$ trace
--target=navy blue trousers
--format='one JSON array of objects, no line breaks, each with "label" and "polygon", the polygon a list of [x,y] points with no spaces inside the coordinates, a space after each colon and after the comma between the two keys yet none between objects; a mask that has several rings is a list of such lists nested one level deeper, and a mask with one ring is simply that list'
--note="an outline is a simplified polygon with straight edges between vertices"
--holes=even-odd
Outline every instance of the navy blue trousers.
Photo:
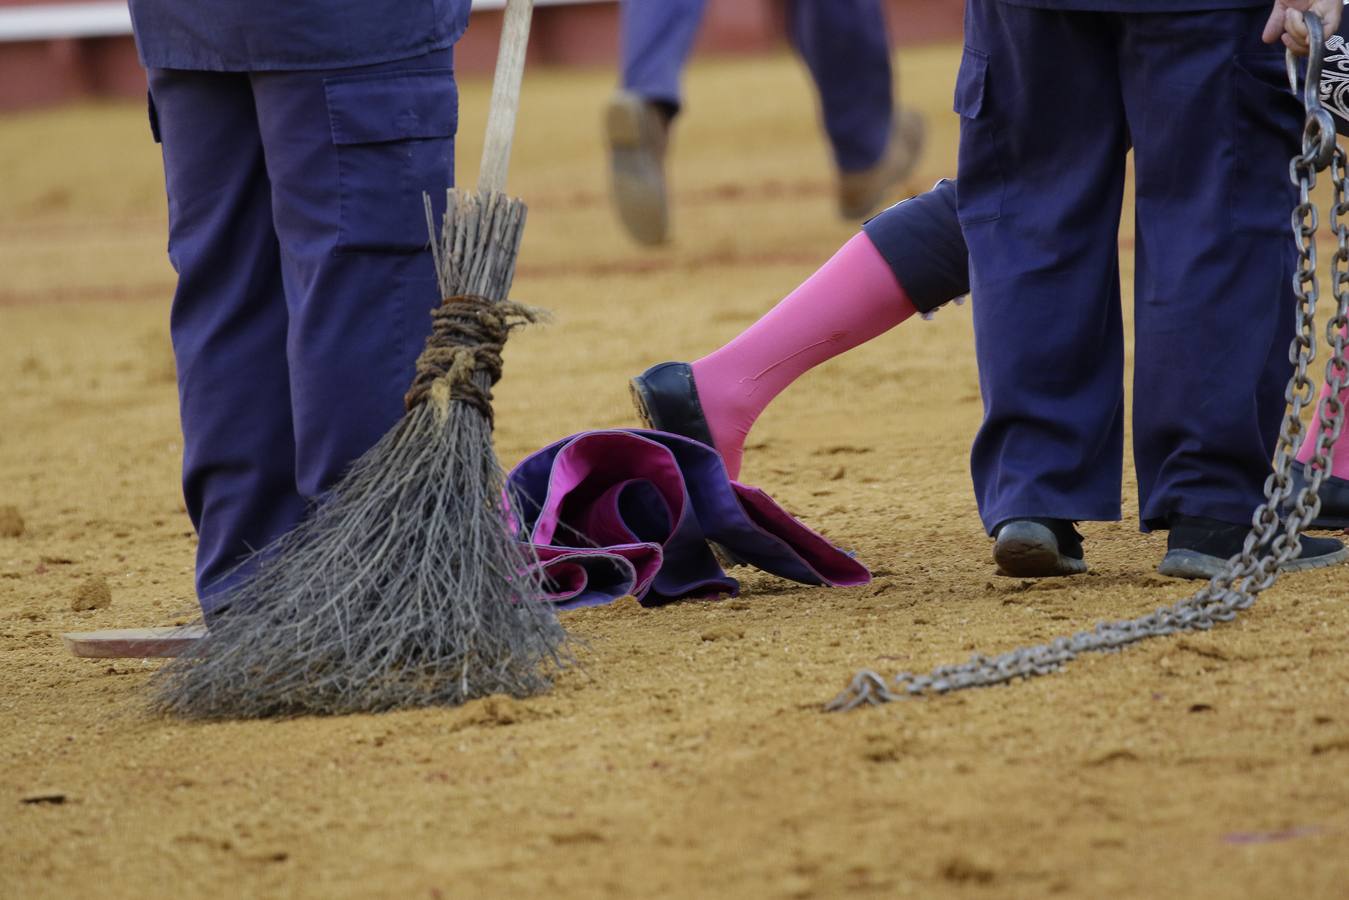
[{"label": "navy blue trousers", "polygon": [[974,486],[986,529],[1017,516],[1109,521],[1120,517],[1125,357],[1120,301],[1118,239],[1126,154],[1133,147],[1136,184],[1133,446],[1143,529],[1165,527],[1169,516],[1186,513],[1242,524],[1260,499],[1281,417],[1294,310],[1290,281],[1294,257],[1288,222],[1294,202],[1287,163],[1299,146],[1301,108],[1286,84],[1281,49],[1261,45],[1262,9],[1156,14],[1058,12],[984,0],[968,0],[965,45],[954,105],[961,118],[957,209],[969,250],[976,343],[985,416],[972,451]]},{"label": "navy blue trousers", "polygon": [[[917,310],[929,313],[945,303],[969,292],[968,251],[958,218],[956,182],[942,179],[929,191],[896,204],[864,223],[863,228],[889,265]],[[1338,83],[1331,65],[1323,81],[1323,101],[1334,114],[1336,127],[1341,135],[1349,137],[1349,104],[1334,90]],[[1261,47],[1256,52],[1262,77],[1268,79],[1273,73]],[[1224,128],[1237,129],[1236,116],[1245,114],[1250,102],[1229,110],[1235,121]],[[1338,31],[1341,39],[1349,38],[1349,18],[1345,18]],[[1283,118],[1277,113],[1276,128],[1283,128]]]},{"label": "navy blue trousers", "polygon": [[185,446],[183,481],[187,509],[198,532],[197,589],[204,609],[243,572],[239,561],[289,530],[358,457],[397,420],[438,296],[422,208],[423,190],[442,204],[451,183],[457,100],[450,49],[403,61],[336,71],[229,73],[152,69],[149,73],[152,124],[162,145],[169,210],[169,256],[179,276],[171,316]]},{"label": "navy blue trousers", "polygon": [[[792,0],[788,7],[789,35],[812,75],[819,94],[824,125],[839,169],[846,172],[866,169],[881,159],[890,135],[893,101],[893,87],[887,35],[880,0]],[[676,110],[681,106],[680,80],[702,18],[706,0],[624,0],[621,8],[622,78],[624,87],[648,100],[660,102]]]}]

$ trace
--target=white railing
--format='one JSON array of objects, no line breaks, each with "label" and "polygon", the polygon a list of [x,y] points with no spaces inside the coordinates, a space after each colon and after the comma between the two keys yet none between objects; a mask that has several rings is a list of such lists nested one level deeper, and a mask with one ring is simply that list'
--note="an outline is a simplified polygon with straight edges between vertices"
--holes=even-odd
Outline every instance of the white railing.
[{"label": "white railing", "polygon": [[81,38],[125,35],[131,33],[131,19],[125,2],[87,2],[43,5],[0,7],[0,42],[34,41],[61,38]]},{"label": "white railing", "polygon": [[[131,34],[131,19],[125,2],[79,2],[16,6],[0,6],[0,43],[71,38],[87,38],[126,35]],[[472,0],[473,10],[495,10],[505,7],[505,0]],[[615,0],[535,0],[536,5],[561,5],[606,2]]]}]

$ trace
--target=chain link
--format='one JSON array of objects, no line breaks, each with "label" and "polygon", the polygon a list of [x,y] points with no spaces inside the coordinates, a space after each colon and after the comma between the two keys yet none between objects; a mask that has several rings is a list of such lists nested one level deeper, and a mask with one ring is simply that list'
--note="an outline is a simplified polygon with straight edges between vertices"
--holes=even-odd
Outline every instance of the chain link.
[{"label": "chain link", "polygon": [[[878,704],[915,696],[993,685],[1053,673],[1082,653],[1115,651],[1141,640],[1208,628],[1234,619],[1276,581],[1281,567],[1301,553],[1299,536],[1320,513],[1319,487],[1330,466],[1330,455],[1344,423],[1345,405],[1339,397],[1349,381],[1345,332],[1349,322],[1349,164],[1330,129],[1331,148],[1327,148],[1322,111],[1311,75],[1318,70],[1324,49],[1319,20],[1307,14],[1314,52],[1308,68],[1309,87],[1303,98],[1307,114],[1301,152],[1290,161],[1290,180],[1298,187],[1299,197],[1292,216],[1292,229],[1299,259],[1293,282],[1297,303],[1296,332],[1288,353],[1294,369],[1285,393],[1287,404],[1269,477],[1264,486],[1265,501],[1253,512],[1252,525],[1241,550],[1202,590],[1187,598],[1135,619],[1098,623],[1094,629],[991,656],[976,654],[966,663],[940,666],[925,674],[901,672],[888,679],[871,670],[859,671],[844,691],[826,705],[826,711],[847,711],[864,704]],[[1328,390],[1319,407],[1321,426],[1315,436],[1306,436],[1301,417],[1316,395],[1307,370],[1316,357],[1315,316],[1319,296],[1316,239],[1319,213],[1311,197],[1318,174],[1328,163],[1335,193],[1329,226],[1338,244],[1330,267],[1336,312],[1327,325],[1326,338],[1332,353],[1326,367]],[[1314,440],[1312,458],[1304,468],[1305,485],[1293,496],[1293,467],[1298,446],[1304,440]]]}]

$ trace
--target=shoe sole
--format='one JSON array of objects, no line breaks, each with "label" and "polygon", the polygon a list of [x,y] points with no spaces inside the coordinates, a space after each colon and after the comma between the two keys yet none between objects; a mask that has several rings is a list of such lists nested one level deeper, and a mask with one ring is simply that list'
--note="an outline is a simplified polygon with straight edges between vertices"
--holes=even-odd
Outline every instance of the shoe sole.
[{"label": "shoe sole", "polygon": [[1002,528],[994,547],[993,555],[1000,572],[1008,576],[1025,578],[1065,576],[1084,573],[1088,570],[1085,561],[1067,557],[1060,553],[1057,540],[1049,528],[1034,522],[1012,522]]},{"label": "shoe sole", "polygon": [[654,131],[659,127],[652,119],[653,113],[642,100],[625,94],[611,101],[605,112],[604,124],[611,155],[611,179],[613,200],[621,221],[631,236],[640,243],[650,245],[660,244],[668,240],[669,218],[662,158],[657,149],[661,138]]},{"label": "shoe sole", "polygon": [[[891,137],[892,146],[887,146],[885,160],[891,167],[865,195],[854,195],[849,191],[841,189],[838,199],[840,216],[849,220],[862,220],[873,214],[884,202],[887,196],[908,179],[917,167],[926,144],[926,121],[921,115],[908,109],[898,109],[896,113],[897,119],[896,128]],[[898,143],[898,150],[893,149],[894,143]]]},{"label": "shoe sole", "polygon": [[[1225,571],[1229,560],[1191,550],[1174,549],[1167,552],[1157,570],[1161,574],[1168,577],[1197,580],[1208,580]],[[1284,564],[1279,571],[1286,573],[1302,571],[1338,565],[1349,559],[1349,546],[1337,551],[1315,557],[1299,558]]]},{"label": "shoe sole", "polygon": [[629,383],[629,391],[632,404],[639,420],[644,428],[660,431],[662,430],[654,420],[649,408],[645,387],[638,378],[632,378]]}]

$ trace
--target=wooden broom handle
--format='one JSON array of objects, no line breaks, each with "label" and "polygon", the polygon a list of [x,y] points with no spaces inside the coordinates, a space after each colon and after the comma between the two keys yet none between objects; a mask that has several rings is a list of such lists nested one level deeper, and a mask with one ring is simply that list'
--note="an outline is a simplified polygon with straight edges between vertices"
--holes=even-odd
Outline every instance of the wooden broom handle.
[{"label": "wooden broom handle", "polygon": [[519,97],[534,0],[507,0],[498,57],[495,69],[483,154],[479,172],[478,191],[484,194],[504,191],[515,124],[519,103]]}]

